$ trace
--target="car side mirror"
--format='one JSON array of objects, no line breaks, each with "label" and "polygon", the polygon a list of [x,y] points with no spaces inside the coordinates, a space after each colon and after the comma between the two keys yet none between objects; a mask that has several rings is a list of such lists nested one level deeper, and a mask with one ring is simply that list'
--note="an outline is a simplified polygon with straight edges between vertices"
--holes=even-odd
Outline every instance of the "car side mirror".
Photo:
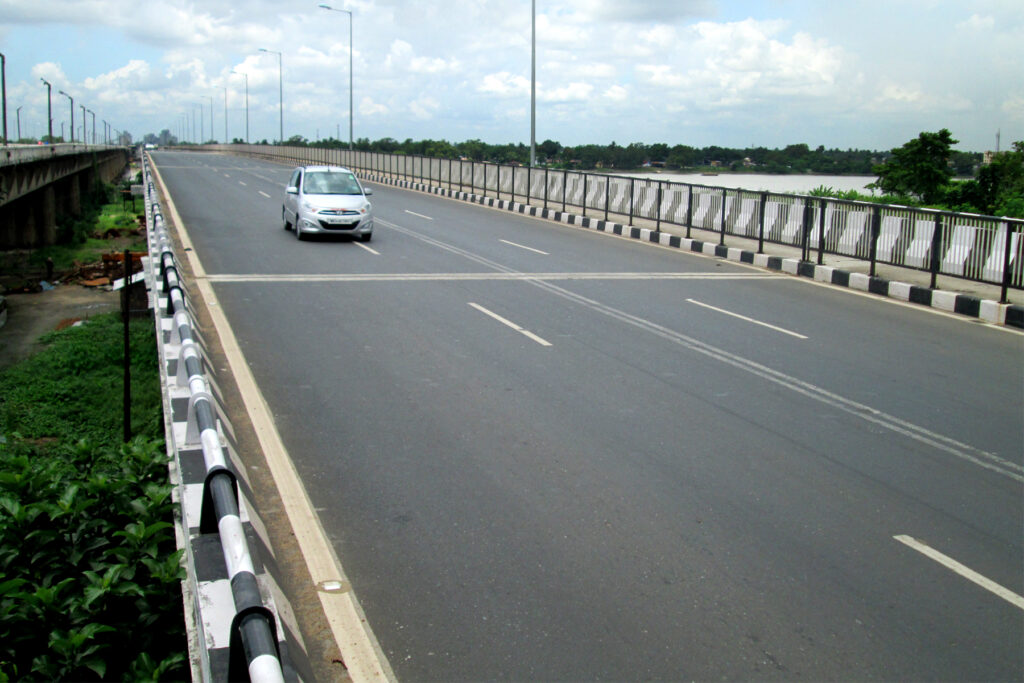
[{"label": "car side mirror", "polygon": [[373,194],[373,192],[372,188],[366,187],[363,188],[365,196],[369,196]]},{"label": "car side mirror", "polygon": [[289,194],[298,194],[298,188],[294,186],[289,186],[287,187],[286,188],[286,193]]}]

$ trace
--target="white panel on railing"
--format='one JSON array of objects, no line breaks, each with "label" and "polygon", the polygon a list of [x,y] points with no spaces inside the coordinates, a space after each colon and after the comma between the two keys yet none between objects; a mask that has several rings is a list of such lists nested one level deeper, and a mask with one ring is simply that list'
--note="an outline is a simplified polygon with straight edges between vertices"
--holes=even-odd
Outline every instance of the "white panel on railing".
[{"label": "white panel on railing", "polygon": [[846,214],[845,226],[840,236],[837,251],[842,254],[853,255],[857,255],[857,246],[863,237],[870,214],[863,211],[851,211]]},{"label": "white panel on railing", "polygon": [[[995,282],[1002,282],[1004,274],[1003,270],[1006,248],[1006,240],[1008,227],[1007,223],[1001,223],[996,233],[990,252],[983,269],[983,278]],[[1016,233],[1011,235],[1010,259],[1011,273],[1018,250],[1020,235]]]},{"label": "white panel on railing", "polygon": [[965,264],[973,248],[977,227],[973,225],[961,225],[955,226],[950,244],[942,260],[940,272],[948,274],[963,275]]},{"label": "white panel on railing", "polygon": [[894,248],[903,230],[906,220],[898,216],[884,216],[882,220],[880,232],[877,243],[876,250],[876,257],[878,261],[891,262]]},{"label": "white panel on railing", "polygon": [[916,219],[915,224],[914,235],[909,248],[905,256],[904,264],[917,268],[927,268],[926,260],[929,254],[934,235],[935,223],[934,219]]}]

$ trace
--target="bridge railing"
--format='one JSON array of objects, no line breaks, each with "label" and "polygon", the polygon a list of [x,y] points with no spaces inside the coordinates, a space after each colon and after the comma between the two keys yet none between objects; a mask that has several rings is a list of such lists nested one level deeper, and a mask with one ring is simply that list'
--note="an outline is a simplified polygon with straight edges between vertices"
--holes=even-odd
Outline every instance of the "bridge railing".
[{"label": "bridge railing", "polygon": [[[209,632],[218,620],[204,613],[215,609],[201,598],[192,546],[187,542],[188,580],[194,584],[185,594],[195,596],[194,604],[185,607],[195,611],[195,623],[201,631],[195,645],[201,666],[198,679],[211,680],[210,642],[228,641],[227,680],[249,680],[260,683],[275,683],[284,681],[275,612],[265,605],[248,546],[241,516],[237,479],[229,464],[211,385],[205,374],[198,334],[194,331],[184,282],[179,273],[170,237],[149,169],[144,159],[144,177],[147,224],[150,228],[150,253],[154,271],[153,293],[162,301],[155,307],[161,357],[166,363],[165,412],[173,415],[175,402],[187,402],[185,429],[168,428],[167,442],[178,472],[182,472],[181,457],[185,451],[200,450],[205,469],[198,533],[218,535],[234,608],[227,635]],[[186,518],[182,523],[187,533],[189,524]],[[169,370],[174,359],[176,371]]]},{"label": "bridge railing", "polygon": [[413,182],[528,204],[660,230],[671,228],[685,229],[688,239],[693,228],[718,233],[722,245],[728,235],[757,241],[759,253],[767,242],[801,249],[802,260],[822,262],[827,253],[866,261],[873,277],[878,263],[929,272],[933,289],[940,275],[999,286],[1004,304],[1009,289],[1024,289],[1024,220],[877,203],[719,187],[670,181],[577,171],[329,148],[256,145],[209,145],[202,149],[250,155],[280,162],[336,164],[367,174],[380,174]]}]

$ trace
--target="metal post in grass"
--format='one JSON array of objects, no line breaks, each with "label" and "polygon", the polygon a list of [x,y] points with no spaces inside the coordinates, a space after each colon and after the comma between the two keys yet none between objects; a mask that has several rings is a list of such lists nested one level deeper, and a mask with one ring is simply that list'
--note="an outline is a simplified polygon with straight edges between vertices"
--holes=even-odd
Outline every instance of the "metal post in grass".
[{"label": "metal post in grass", "polygon": [[130,365],[130,332],[129,328],[130,316],[130,292],[129,288],[131,263],[131,252],[125,248],[124,253],[124,284],[121,298],[123,325],[124,360],[123,379],[123,436],[126,443],[131,440],[130,408],[131,404],[131,387],[130,382],[131,378]]}]

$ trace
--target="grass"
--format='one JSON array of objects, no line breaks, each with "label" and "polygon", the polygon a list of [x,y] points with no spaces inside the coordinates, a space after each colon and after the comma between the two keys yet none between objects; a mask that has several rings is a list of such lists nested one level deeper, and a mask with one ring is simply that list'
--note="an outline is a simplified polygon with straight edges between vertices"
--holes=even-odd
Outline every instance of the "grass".
[{"label": "grass", "polygon": [[185,679],[188,672],[180,583],[184,575],[174,537],[171,492],[162,435],[162,410],[156,346],[151,321],[141,319],[130,322],[132,389],[131,423],[135,439],[126,445],[122,441],[123,327],[118,313],[93,317],[85,324],[43,336],[44,349],[26,361],[0,372],[0,680],[138,680]]}]

